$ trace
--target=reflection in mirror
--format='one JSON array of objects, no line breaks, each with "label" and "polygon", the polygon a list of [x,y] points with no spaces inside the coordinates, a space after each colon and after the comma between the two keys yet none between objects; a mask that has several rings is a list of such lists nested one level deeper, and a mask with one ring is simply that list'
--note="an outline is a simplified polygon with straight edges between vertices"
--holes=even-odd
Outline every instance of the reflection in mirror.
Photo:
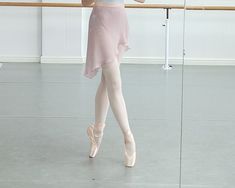
[{"label": "reflection in mirror", "polygon": [[[57,0],[50,1],[53,5],[44,0],[32,0],[32,4],[17,4],[17,6],[0,2],[0,60],[1,64],[0,75],[0,167],[1,187],[65,187],[108,187],[135,188],[139,187],[178,188],[180,174],[181,110],[182,99],[183,37],[184,0],[166,0],[163,4],[159,4],[154,0],[149,0],[142,4],[132,0],[124,1],[128,5],[125,9],[110,7],[103,8],[83,7],[61,7]],[[90,66],[97,65],[101,57],[106,62],[111,62],[109,54],[117,54],[121,48],[128,45],[130,49],[124,53],[120,61],[120,66],[107,67],[98,70],[96,75],[91,72],[93,80],[87,79],[82,74],[89,57]],[[134,168],[127,168],[124,164],[125,145],[124,139],[128,134],[128,124],[132,130],[136,144],[136,162]],[[104,121],[106,126],[102,134],[96,129],[95,134],[104,137],[92,139],[92,129],[87,129],[91,124]],[[93,143],[95,156],[90,154],[91,139]],[[97,141],[100,146],[99,150],[95,149]],[[63,3],[79,3],[72,0]],[[36,7],[47,4],[48,7]],[[89,39],[93,42],[88,47]],[[127,25],[129,29],[127,36]]]},{"label": "reflection in mirror", "polygon": [[[235,24],[234,20],[235,14],[235,6],[234,1],[226,1],[210,0],[197,1],[187,0],[186,5],[187,9],[185,19],[185,46],[184,69],[183,100],[183,129],[182,160],[182,182],[181,187],[187,187],[230,188],[234,187],[235,181],[235,112],[235,100],[233,100],[235,93],[235,87],[234,83],[235,77],[235,55],[234,51],[235,37]],[[198,6],[202,8],[201,10],[191,10],[187,7]]]}]

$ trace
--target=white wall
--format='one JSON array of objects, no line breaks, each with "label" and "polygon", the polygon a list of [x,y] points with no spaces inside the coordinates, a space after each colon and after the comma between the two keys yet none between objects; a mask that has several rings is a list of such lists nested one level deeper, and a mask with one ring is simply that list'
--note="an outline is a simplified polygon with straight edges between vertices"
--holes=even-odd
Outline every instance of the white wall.
[{"label": "white wall", "polygon": [[[21,62],[34,61],[38,62],[40,58],[41,50],[41,8],[33,7],[6,7],[8,6],[0,7],[0,62]],[[40,2],[40,0],[21,0],[27,2]],[[9,0],[1,0],[1,2],[7,1]]]},{"label": "white wall", "polygon": [[[31,62],[54,63],[82,63],[82,59],[86,54],[87,30],[91,8],[61,8],[46,7],[42,8],[38,7],[0,7],[0,62]],[[188,11],[186,13],[186,22],[185,45],[186,58],[185,63],[192,64],[231,64],[235,65],[235,54],[233,52],[235,41],[235,24],[234,19],[235,15],[235,11]],[[165,28],[161,25],[165,23],[165,10],[161,9],[126,9],[128,16],[130,29],[129,42],[131,49],[124,54],[123,63],[164,63],[165,32]],[[184,11],[174,9],[170,11],[170,64],[178,63],[182,65],[183,37],[183,17]],[[221,1],[217,0],[211,1],[196,1],[188,0],[187,5],[235,5],[227,0]],[[146,0],[146,3],[173,4],[183,5],[183,0],[160,1],[152,0]],[[43,0],[43,2],[66,2],[63,0]],[[38,0],[21,0],[25,2],[41,2]],[[132,0],[126,0],[126,3],[136,3]],[[68,2],[79,2],[74,0]]]},{"label": "white wall", "polygon": [[[50,7],[43,7],[42,14],[42,52],[41,63],[56,63],[60,62],[64,63],[65,62],[76,63],[81,62],[82,53],[81,49],[82,39],[82,8],[76,8],[60,7],[56,8]],[[50,2],[64,2],[64,0],[50,0]],[[70,0],[70,3],[77,2],[76,0]],[[48,0],[43,0],[43,2],[48,2]]]}]

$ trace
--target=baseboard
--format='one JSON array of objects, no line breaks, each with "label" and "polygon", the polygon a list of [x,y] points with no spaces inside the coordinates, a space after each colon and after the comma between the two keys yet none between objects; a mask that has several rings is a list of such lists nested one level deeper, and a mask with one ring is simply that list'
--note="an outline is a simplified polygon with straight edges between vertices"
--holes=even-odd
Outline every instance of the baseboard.
[{"label": "baseboard", "polygon": [[[215,66],[219,65],[224,66],[235,66],[235,59],[216,59],[208,58],[204,59],[186,58],[169,58],[168,63],[168,64],[173,65],[183,65],[181,64],[188,65],[198,65]],[[144,64],[165,64],[165,60],[164,58],[148,57],[126,57],[122,59],[122,63],[135,64],[143,64],[144,61]]]},{"label": "baseboard", "polygon": [[41,56],[41,61],[39,62],[44,63],[52,63],[67,64],[82,64],[84,62],[84,58],[82,57],[77,57],[71,56],[73,57],[65,56]]},{"label": "baseboard", "polygon": [[0,63],[19,63],[32,62],[39,63],[40,61],[40,57],[36,56],[31,57],[33,56],[0,56]]},{"label": "baseboard", "polygon": [[[0,63],[9,63],[14,62],[19,63],[23,62],[23,63],[27,62],[44,63],[49,63],[70,64],[80,64],[85,63],[85,57],[80,57],[82,56],[76,57],[62,56],[50,56],[32,57],[28,57],[18,56],[20,57],[14,56],[0,56]],[[234,66],[235,64],[235,59],[218,59],[206,58],[202,59],[190,58],[185,58],[183,61],[183,58],[169,58],[169,64],[172,65],[182,65],[184,62],[184,65],[204,65],[215,66],[219,65],[230,66]],[[121,63],[128,64],[165,64],[165,59],[160,57],[123,57],[121,61]]]},{"label": "baseboard", "polygon": [[200,58],[195,59],[197,58],[185,58],[184,61],[184,65],[198,65],[215,66],[235,66],[235,59],[226,59],[210,58],[198,59]]}]

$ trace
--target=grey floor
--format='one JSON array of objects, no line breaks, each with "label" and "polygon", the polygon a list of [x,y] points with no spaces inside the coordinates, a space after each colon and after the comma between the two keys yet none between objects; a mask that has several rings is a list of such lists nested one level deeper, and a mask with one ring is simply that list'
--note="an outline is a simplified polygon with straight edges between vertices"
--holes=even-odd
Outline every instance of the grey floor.
[{"label": "grey floor", "polygon": [[[135,135],[137,147],[137,159],[135,168],[124,168],[123,163],[124,147],[122,134],[110,108],[108,115],[104,138],[99,152],[95,159],[88,158],[89,144],[86,134],[86,129],[89,124],[94,121],[94,97],[100,78],[100,71],[92,81],[81,75],[81,65],[22,63],[4,63],[0,69],[0,188],[54,188],[107,188],[154,188],[233,188],[235,184],[235,85],[235,67],[189,66],[184,66],[183,105],[183,120],[181,125],[182,66],[174,66],[173,70],[166,72],[162,71],[159,65],[135,65],[121,64],[121,71],[124,96],[128,112],[130,124]],[[182,125],[182,154],[180,149],[181,139],[181,127]]]}]

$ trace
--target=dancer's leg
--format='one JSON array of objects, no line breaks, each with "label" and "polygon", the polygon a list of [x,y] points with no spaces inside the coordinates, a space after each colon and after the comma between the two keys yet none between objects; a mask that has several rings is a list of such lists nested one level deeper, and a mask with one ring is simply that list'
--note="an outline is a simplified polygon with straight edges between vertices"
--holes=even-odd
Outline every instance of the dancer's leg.
[{"label": "dancer's leg", "polygon": [[124,136],[125,141],[127,144],[127,148],[130,153],[134,152],[135,146],[133,143],[133,137],[130,136],[131,130],[129,125],[128,116],[127,110],[122,91],[122,84],[120,70],[119,64],[117,60],[115,62],[111,62],[114,64],[107,64],[102,67],[102,70],[104,74],[106,87],[107,87],[108,96],[111,107],[111,108],[120,127]]},{"label": "dancer's leg", "polygon": [[103,130],[105,126],[105,123],[109,106],[110,105],[109,102],[106,85],[105,84],[105,79],[103,74],[102,72],[101,79],[101,80],[96,93],[95,100],[95,120],[94,129],[94,133],[99,136],[100,135],[103,133]]}]

